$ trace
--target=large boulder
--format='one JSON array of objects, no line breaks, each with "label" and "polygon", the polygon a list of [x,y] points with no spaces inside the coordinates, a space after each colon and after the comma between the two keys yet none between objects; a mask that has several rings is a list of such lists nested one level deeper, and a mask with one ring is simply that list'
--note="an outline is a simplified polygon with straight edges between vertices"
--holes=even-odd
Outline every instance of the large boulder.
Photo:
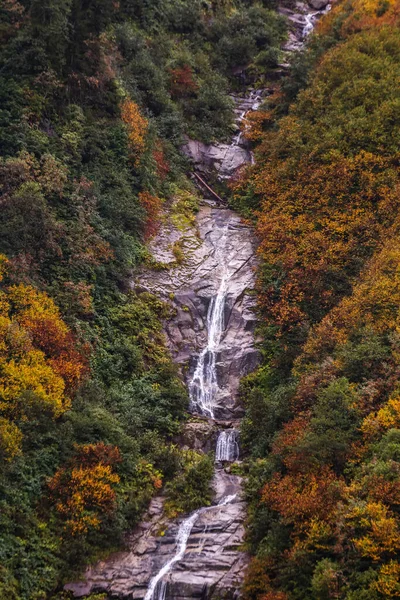
[{"label": "large boulder", "polygon": [[316,10],[321,10],[327,7],[329,3],[329,0],[309,0],[309,2],[310,6]]}]

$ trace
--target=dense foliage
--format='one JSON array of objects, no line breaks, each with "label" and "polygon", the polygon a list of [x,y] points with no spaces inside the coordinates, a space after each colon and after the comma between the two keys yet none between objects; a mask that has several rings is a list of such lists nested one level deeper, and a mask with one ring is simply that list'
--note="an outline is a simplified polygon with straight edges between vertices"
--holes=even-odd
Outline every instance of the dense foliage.
[{"label": "dense foliage", "polygon": [[10,600],[35,600],[56,594],[63,580],[101,552],[121,544],[122,533],[136,523],[152,495],[168,482],[166,489],[171,515],[209,502],[210,458],[180,451],[173,443],[187,406],[186,393],[165,348],[161,324],[170,309],[148,293],[129,291],[128,278],[147,257],[145,242],[158,231],[164,203],[175,195],[187,209],[194,191],[185,175],[187,165],[178,150],[186,134],[206,141],[227,136],[232,130],[233,112],[228,90],[239,85],[235,69],[257,71],[262,56],[268,54],[270,67],[277,63],[285,22],[273,12],[273,2],[176,0],[6,0],[0,6],[0,182],[1,196],[0,244],[2,285],[0,297],[0,597]]},{"label": "dense foliage", "polygon": [[251,139],[257,144],[257,163],[236,186],[234,204],[255,218],[260,239],[259,300],[265,362],[258,372],[246,378],[241,391],[248,410],[243,426],[243,439],[250,454],[248,492],[250,507],[248,542],[254,556],[244,589],[247,599],[279,600],[312,599],[375,600],[400,597],[400,515],[399,306],[399,169],[400,129],[398,83],[400,75],[400,34],[398,18],[399,5],[394,1],[346,0],[337,4],[323,21],[308,49],[298,59],[292,74],[258,115],[252,117]]}]

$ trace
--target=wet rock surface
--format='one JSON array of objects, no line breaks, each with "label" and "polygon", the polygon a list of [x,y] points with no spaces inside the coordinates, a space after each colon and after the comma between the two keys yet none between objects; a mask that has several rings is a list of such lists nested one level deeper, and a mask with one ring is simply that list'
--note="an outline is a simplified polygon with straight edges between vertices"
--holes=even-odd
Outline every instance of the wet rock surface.
[{"label": "wet rock surface", "polygon": [[[154,258],[163,268],[143,271],[131,285],[155,293],[171,305],[173,315],[165,324],[166,337],[174,360],[180,365],[182,376],[189,385],[200,352],[207,342],[209,324],[207,318],[211,302],[218,292],[224,274],[229,277],[223,309],[223,329],[215,363],[218,382],[214,419],[195,416],[186,424],[178,441],[182,446],[206,452],[215,451],[220,430],[230,431],[238,426],[243,410],[237,399],[238,380],[257,365],[258,355],[254,340],[254,296],[250,293],[254,283],[255,250],[252,232],[233,211],[206,201],[200,208],[194,225],[179,228],[168,222],[150,247]],[[241,496],[241,477],[229,474],[218,462],[213,482],[214,492],[213,506],[200,509],[190,533],[182,559],[176,562],[161,581],[167,585],[166,598],[170,600],[188,600],[194,598],[231,598],[238,594],[248,556],[242,550],[244,531],[245,506]],[[106,592],[110,598],[144,599],[153,576],[176,555],[178,544],[177,537],[184,518],[170,521],[163,518],[163,498],[155,498],[146,516],[128,540],[128,551],[116,554],[86,571],[83,582],[66,585],[78,598],[95,592]],[[183,248],[185,259],[178,265],[171,249],[177,241]],[[224,240],[221,254],[222,235]]]},{"label": "wet rock surface", "polygon": [[309,3],[298,1],[292,7],[280,6],[277,11],[289,20],[289,27],[288,40],[283,46],[283,50],[289,53],[297,52],[303,48],[305,39],[312,31],[317,21],[330,7],[329,0],[309,0]]},{"label": "wet rock surface", "polygon": [[[246,555],[241,549],[244,533],[245,506],[240,497],[241,482],[240,477],[225,473],[223,469],[218,469],[214,476],[215,504],[202,510],[194,523],[183,559],[177,563],[164,580],[167,584],[167,598],[172,600],[200,598],[204,600],[214,597],[221,598],[239,589],[247,559]],[[66,589],[72,591],[77,598],[97,592],[105,592],[112,598],[127,599],[131,600],[144,598],[151,578],[165,563],[173,557],[176,550],[176,538],[182,519],[178,519],[169,524],[163,516],[163,498],[154,498],[143,520],[128,540],[129,551],[117,553],[87,570],[83,581],[67,585]],[[223,499],[230,497],[229,503],[224,505],[217,504]]]},{"label": "wet rock surface", "polygon": [[254,90],[250,89],[244,96],[236,95],[231,96],[234,105],[235,117],[235,125],[237,132],[230,143],[223,143],[207,144],[194,140],[188,139],[182,150],[191,161],[195,169],[206,175],[210,173],[217,174],[220,179],[229,179],[235,174],[237,170],[252,161],[252,155],[246,140],[241,131],[241,124],[247,112],[257,109],[260,105],[264,96],[267,94],[267,90]]},{"label": "wet rock surface", "polygon": [[197,358],[207,339],[207,316],[211,300],[217,293],[221,277],[222,266],[218,250],[223,230],[227,232],[224,254],[229,273],[229,285],[224,306],[224,331],[216,359],[217,376],[219,387],[216,400],[215,418],[222,420],[236,419],[242,416],[243,410],[236,400],[240,378],[255,368],[259,358],[254,341],[255,316],[254,311],[254,296],[251,292],[254,285],[255,249],[252,232],[232,210],[206,204],[201,207],[197,216],[196,227],[181,232],[170,227],[168,236],[164,230],[160,237],[153,241],[151,248],[157,260],[167,260],[167,264],[174,265],[173,256],[168,257],[168,249],[181,236],[186,258],[182,264],[160,271],[147,271],[141,275],[137,283],[144,288],[164,298],[174,309],[175,316],[164,325],[172,358],[180,365],[183,378],[189,383],[195,370]]}]

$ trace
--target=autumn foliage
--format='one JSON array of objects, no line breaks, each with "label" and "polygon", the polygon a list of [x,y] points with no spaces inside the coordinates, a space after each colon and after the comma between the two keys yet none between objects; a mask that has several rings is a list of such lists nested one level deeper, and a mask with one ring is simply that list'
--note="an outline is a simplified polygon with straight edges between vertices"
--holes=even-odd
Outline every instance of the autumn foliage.
[{"label": "autumn foliage", "polygon": [[100,443],[77,447],[75,456],[69,465],[58,470],[49,483],[51,494],[56,504],[56,509],[65,521],[65,527],[68,533],[74,536],[87,534],[90,530],[99,528],[103,520],[115,510],[116,495],[113,487],[119,482],[119,476],[113,471],[113,467],[121,461],[121,457],[117,448]]},{"label": "autumn foliage", "polygon": [[294,103],[285,105],[286,82],[281,97],[274,95],[267,110],[249,119],[249,138],[255,146],[257,162],[234,186],[238,207],[252,205],[260,243],[258,281],[259,310],[264,322],[264,348],[268,363],[247,385],[245,392],[248,410],[243,429],[245,442],[254,455],[249,489],[259,488],[259,497],[253,500],[249,538],[256,553],[254,568],[265,594],[258,588],[248,595],[251,600],[284,594],[290,599],[379,599],[400,597],[398,556],[400,549],[400,401],[399,274],[400,270],[398,145],[399,141],[398,95],[392,84],[399,77],[400,47],[398,32],[398,2],[336,2],[330,14],[319,23],[317,37],[302,60],[309,70]]},{"label": "autumn foliage", "polygon": [[131,100],[127,99],[121,105],[121,116],[122,120],[126,126],[128,134],[129,145],[131,153],[132,161],[137,164],[145,149],[146,145],[146,136],[148,128],[148,121],[141,113],[139,106]]},{"label": "autumn foliage", "polygon": [[179,98],[185,97],[190,95],[197,91],[198,85],[195,80],[193,75],[193,71],[189,65],[185,65],[175,69],[171,69],[170,73],[171,79],[171,93],[172,97]]},{"label": "autumn foliage", "polygon": [[144,233],[145,239],[149,239],[155,236],[159,230],[161,224],[162,206],[162,200],[146,191],[139,193],[139,200],[140,204],[145,211],[146,216],[144,226]]},{"label": "autumn foliage", "polygon": [[53,301],[44,293],[37,291],[33,287],[21,284],[11,286],[0,292],[1,377],[0,382],[2,410],[11,417],[22,418],[25,412],[25,406],[33,400],[31,393],[46,405],[57,417],[70,406],[69,394],[75,390],[88,371],[87,361],[82,351],[78,350],[75,337],[61,318],[59,311]]}]

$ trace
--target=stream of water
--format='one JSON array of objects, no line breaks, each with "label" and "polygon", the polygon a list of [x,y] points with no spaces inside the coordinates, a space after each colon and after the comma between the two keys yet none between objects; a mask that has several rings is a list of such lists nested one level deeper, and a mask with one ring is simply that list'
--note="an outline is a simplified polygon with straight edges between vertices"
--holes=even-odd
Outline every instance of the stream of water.
[{"label": "stream of water", "polygon": [[218,437],[216,449],[215,460],[217,462],[231,462],[236,461],[239,457],[238,431],[234,430],[225,430],[221,431]]},{"label": "stream of water", "polygon": [[[235,271],[229,263],[228,258],[227,245],[229,241],[229,224],[221,228],[219,234],[219,241],[215,249],[216,257],[219,268],[219,286],[217,292],[210,300],[206,319],[207,335],[206,344],[198,355],[192,377],[188,383],[191,411],[209,419],[215,419],[216,401],[219,389],[217,366],[218,356],[223,340],[226,327],[225,316],[225,309],[230,289],[230,280]],[[174,555],[162,567],[150,582],[144,600],[165,600],[167,596],[167,586],[166,577],[173,567],[177,563],[184,557],[191,532],[200,515],[219,506],[225,506],[235,500],[236,494],[225,493],[217,506],[203,507],[194,512],[181,522],[175,539],[176,547]],[[222,428],[219,433],[216,446],[215,461],[219,469],[222,463],[236,461],[239,457],[238,431],[233,428]],[[247,108],[238,114],[237,122],[240,126],[249,110],[257,110],[262,102],[262,94],[252,89],[247,99]],[[312,31],[316,21],[321,11],[304,14],[305,24],[301,34],[304,40]],[[233,139],[231,147],[240,145],[242,137],[242,130]]]},{"label": "stream of water", "polygon": [[[229,224],[221,227],[215,254],[216,261],[219,266],[220,279],[218,291],[210,300],[206,319],[207,333],[207,340],[205,346],[198,356],[192,378],[189,382],[190,403],[192,412],[208,418],[214,419],[214,413],[216,406],[216,396],[219,390],[217,371],[217,359],[226,326],[224,312],[231,277],[235,271],[234,267],[227,262],[227,246],[229,239]],[[215,506],[201,508],[194,512],[180,524],[176,538],[176,550],[174,555],[159,571],[152,579],[147,590],[144,600],[165,600],[166,594],[165,578],[175,564],[183,558],[192,529],[201,514],[207,511],[215,509]],[[223,430],[219,433],[216,450],[216,461],[222,462],[238,460],[239,456],[238,434],[235,430]],[[235,500],[237,494],[227,495],[220,500],[218,506],[224,506]]]},{"label": "stream of water", "polygon": [[201,514],[219,507],[223,507],[232,502],[236,499],[236,493],[225,497],[215,506],[203,507],[194,512],[180,524],[176,538],[176,554],[167,562],[150,582],[148,589],[143,600],[166,600],[167,582],[162,580],[172,568],[175,563],[181,560],[185,553],[190,534],[197,520]]},{"label": "stream of water", "polygon": [[216,358],[223,334],[225,326],[224,315],[224,309],[230,276],[229,267],[226,263],[226,247],[228,235],[228,228],[226,225],[221,232],[220,243],[216,251],[218,261],[221,265],[221,276],[220,285],[217,294],[210,301],[207,317],[207,341],[206,345],[199,355],[194,373],[189,385],[189,392],[192,411],[197,412],[203,416],[214,418],[215,400],[216,394],[218,390],[218,383],[216,367]]}]

